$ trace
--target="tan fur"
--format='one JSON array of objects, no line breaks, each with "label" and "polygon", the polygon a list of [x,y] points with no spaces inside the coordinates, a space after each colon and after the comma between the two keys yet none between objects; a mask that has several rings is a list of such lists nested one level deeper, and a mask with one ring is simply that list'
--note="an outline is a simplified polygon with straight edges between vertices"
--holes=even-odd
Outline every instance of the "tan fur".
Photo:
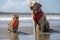
[{"label": "tan fur", "polygon": [[[43,13],[43,15],[39,21],[38,25],[34,19],[33,22],[34,20],[34,24],[35,32],[44,31],[47,29],[50,29],[49,28],[49,24],[47,20],[45,15]],[[41,7],[42,7],[40,3],[36,2],[30,2],[30,5],[29,6],[34,14],[36,14],[40,11],[42,11]],[[44,29],[45,27],[46,29]],[[37,8],[37,9],[36,10],[36,8]]]},{"label": "tan fur", "polygon": [[8,31],[9,29],[12,33],[15,29],[17,33],[18,32],[18,28],[13,29],[13,24],[12,24],[14,20],[19,20],[15,18],[20,16],[17,16],[19,15],[14,14],[8,25]]}]

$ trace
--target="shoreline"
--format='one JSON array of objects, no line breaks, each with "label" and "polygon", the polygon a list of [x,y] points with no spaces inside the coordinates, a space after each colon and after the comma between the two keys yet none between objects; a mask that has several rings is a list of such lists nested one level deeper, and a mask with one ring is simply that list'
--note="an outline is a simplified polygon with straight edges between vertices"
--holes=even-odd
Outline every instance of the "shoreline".
[{"label": "shoreline", "polygon": [[[34,32],[34,27],[19,27],[18,30],[19,34],[24,34],[22,35],[29,34],[33,34]],[[60,33],[60,28],[59,30],[60,27],[55,26],[57,27],[54,26],[50,28],[50,32],[48,33]],[[0,35],[5,34],[9,33],[8,32],[7,28],[0,28]]]}]

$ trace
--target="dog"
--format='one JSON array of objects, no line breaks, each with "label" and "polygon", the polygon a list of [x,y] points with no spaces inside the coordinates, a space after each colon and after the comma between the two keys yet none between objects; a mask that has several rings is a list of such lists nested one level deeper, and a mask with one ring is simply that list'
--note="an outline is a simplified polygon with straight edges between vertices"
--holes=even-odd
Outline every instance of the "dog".
[{"label": "dog", "polygon": [[19,18],[18,14],[14,14],[8,25],[8,32],[10,32],[17,33],[18,31],[19,19]]},{"label": "dog", "polygon": [[29,6],[32,12],[33,23],[34,21],[35,32],[39,32],[40,31],[45,32],[49,32],[49,23],[46,18],[46,17],[43,12],[41,8],[42,6],[40,3],[36,2],[31,2],[30,1]]}]

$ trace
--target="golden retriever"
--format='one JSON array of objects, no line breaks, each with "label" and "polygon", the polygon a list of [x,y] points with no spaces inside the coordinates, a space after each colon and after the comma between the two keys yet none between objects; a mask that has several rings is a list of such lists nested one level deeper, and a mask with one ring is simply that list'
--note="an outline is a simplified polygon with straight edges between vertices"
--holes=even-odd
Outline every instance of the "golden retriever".
[{"label": "golden retriever", "polygon": [[35,30],[35,32],[41,32],[39,31],[45,32],[49,32],[49,24],[46,18],[46,17],[43,12],[41,8],[42,6],[40,3],[36,2],[30,2],[29,6],[32,11],[32,16],[34,24]]}]

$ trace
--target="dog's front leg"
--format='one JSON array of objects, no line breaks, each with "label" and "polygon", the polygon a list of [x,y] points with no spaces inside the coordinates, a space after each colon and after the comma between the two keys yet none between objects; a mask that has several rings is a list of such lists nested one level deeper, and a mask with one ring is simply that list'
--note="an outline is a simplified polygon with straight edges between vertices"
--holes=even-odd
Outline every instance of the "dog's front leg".
[{"label": "dog's front leg", "polygon": [[41,24],[39,22],[37,25],[37,32],[41,32]]},{"label": "dog's front leg", "polygon": [[37,31],[37,24],[34,20],[34,33],[38,32]]},{"label": "dog's front leg", "polygon": [[40,31],[43,32],[44,28],[43,30],[44,21],[43,16],[42,16],[39,21],[39,24],[38,24],[40,28]]}]

